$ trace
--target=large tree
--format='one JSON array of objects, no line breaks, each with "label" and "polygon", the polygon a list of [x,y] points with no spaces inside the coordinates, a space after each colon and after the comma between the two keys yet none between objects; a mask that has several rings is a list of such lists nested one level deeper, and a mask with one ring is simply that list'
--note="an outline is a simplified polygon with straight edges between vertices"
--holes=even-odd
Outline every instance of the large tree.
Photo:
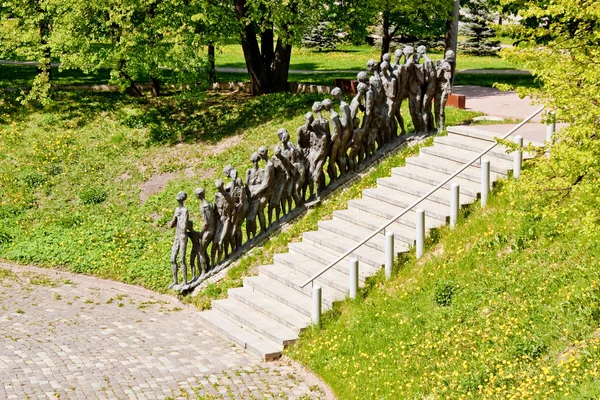
[{"label": "large tree", "polygon": [[239,24],[239,31],[243,52],[251,83],[253,95],[258,95],[271,92],[284,91],[288,89],[288,74],[293,43],[298,41],[307,30],[319,21],[323,8],[322,4],[309,0],[233,0],[234,11]]}]

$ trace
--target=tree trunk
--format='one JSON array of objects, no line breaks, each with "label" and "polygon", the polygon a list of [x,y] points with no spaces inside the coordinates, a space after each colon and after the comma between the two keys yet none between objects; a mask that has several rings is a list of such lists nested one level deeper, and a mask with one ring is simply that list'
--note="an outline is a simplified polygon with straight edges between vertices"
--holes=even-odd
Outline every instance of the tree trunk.
[{"label": "tree trunk", "polygon": [[152,97],[159,97],[160,95],[160,81],[156,78],[151,76],[150,78],[151,88],[151,93]]},{"label": "tree trunk", "polygon": [[268,89],[265,85],[266,78],[263,66],[263,62],[256,35],[256,31],[253,23],[245,22],[246,17],[246,0],[234,0],[234,8],[238,21],[244,21],[240,34],[243,52],[252,88],[252,96],[268,93]]},{"label": "tree trunk", "polygon": [[217,78],[216,78],[215,57],[215,48],[214,44],[209,44],[208,47],[208,56],[209,66],[208,70],[209,78],[210,82],[212,83],[216,82]]},{"label": "tree trunk", "polygon": [[46,20],[42,18],[39,22],[39,30],[40,42],[42,49],[42,59],[37,68],[37,73],[40,74],[45,73],[48,77],[48,81],[52,81],[51,56],[51,50],[48,44],[48,38],[50,29],[48,24]]},{"label": "tree trunk", "polygon": [[[458,41],[458,25],[460,14],[460,0],[454,0],[453,2],[454,6],[452,15],[449,18],[446,23],[445,51],[452,50],[455,55],[455,59],[456,61],[456,56]],[[454,83],[454,79],[456,67],[456,62],[451,63],[452,71],[452,84]]]},{"label": "tree trunk", "polygon": [[279,92],[288,90],[289,67],[291,59],[292,45],[290,44],[283,44],[283,41],[279,38],[276,45],[275,56],[273,64],[272,91]]},{"label": "tree trunk", "polygon": [[382,41],[381,54],[380,59],[382,59],[384,54],[389,53],[390,47],[391,42],[392,38],[390,34],[390,25],[389,14],[385,10],[382,14]]}]

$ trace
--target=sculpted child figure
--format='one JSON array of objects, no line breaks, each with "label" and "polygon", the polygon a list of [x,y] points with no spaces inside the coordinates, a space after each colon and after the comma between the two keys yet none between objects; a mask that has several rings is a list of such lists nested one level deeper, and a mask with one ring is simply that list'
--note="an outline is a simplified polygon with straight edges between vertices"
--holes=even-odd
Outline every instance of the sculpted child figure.
[{"label": "sculpted child figure", "polygon": [[329,98],[322,101],[323,108],[330,113],[331,137],[329,153],[328,175],[330,176],[330,181],[332,181],[338,177],[336,169],[336,164],[341,175],[346,168],[345,163],[345,157],[340,153],[343,153],[342,148],[342,129],[339,115],[332,107],[332,102]]},{"label": "sculpted child figure", "polygon": [[[187,193],[182,191],[177,194],[176,198],[178,205],[174,213],[174,216],[169,225],[172,228],[176,228],[174,241],[172,247],[170,261],[172,268],[173,282],[170,287],[173,287],[178,284],[178,271],[181,267],[183,284],[188,284],[187,277],[186,253],[188,237],[187,232],[189,217],[189,213],[184,203],[187,198]],[[179,255],[179,264],[178,266],[177,259]]]},{"label": "sculpted child figure", "polygon": [[424,78],[424,83],[422,89],[422,112],[423,126],[426,131],[433,131],[434,127],[434,119],[432,111],[432,105],[436,90],[436,79],[437,73],[435,64],[428,56],[426,52],[426,47],[421,45],[417,48],[417,52],[424,60],[423,66]]},{"label": "sculpted child figure", "polygon": [[335,100],[340,102],[340,112],[341,138],[340,150],[338,156],[344,158],[345,171],[343,172],[349,171],[351,167],[349,164],[350,160],[349,159],[348,152],[352,144],[353,128],[353,122],[351,114],[351,110],[348,104],[342,100],[342,93],[341,89],[336,87],[330,93]]},{"label": "sculpted child figure", "polygon": [[[284,214],[290,212],[293,207],[292,200],[298,206],[301,202],[300,196],[298,194],[297,187],[300,173],[302,173],[302,177],[304,177],[304,172],[299,170],[298,169],[295,164],[295,159],[300,157],[299,151],[290,140],[290,136],[288,132],[285,128],[280,128],[277,132],[278,137],[281,144],[280,150],[280,154],[275,153],[275,156],[280,159],[280,160],[286,169],[289,177],[286,181],[282,198],[282,210]],[[304,165],[301,165],[301,169],[303,169]],[[302,185],[305,183],[302,180]]]},{"label": "sculpted child figure", "polygon": [[232,231],[232,221],[234,208],[235,208],[233,200],[230,194],[225,191],[223,180],[218,179],[215,184],[217,189],[214,200],[217,217],[217,228],[211,251],[212,264],[215,265],[229,255],[229,249],[233,242]]},{"label": "sculpted child figure", "polygon": [[255,152],[251,155],[250,160],[254,166],[246,171],[246,192],[249,206],[246,218],[246,231],[248,239],[250,239],[256,236],[257,230],[256,220],[260,203],[260,196],[252,194],[256,192],[254,188],[260,185],[262,181],[262,176],[258,164],[260,160],[259,154]]},{"label": "sculpted child figure", "polygon": [[409,75],[407,67],[405,63],[401,63],[401,57],[405,54],[399,49],[395,50],[396,63],[393,68],[393,73],[396,80],[396,94],[393,106],[392,114],[395,118],[402,134],[406,134],[404,122],[401,112],[401,106],[403,101],[408,98],[408,83]]},{"label": "sculpted child figure", "polygon": [[440,132],[444,129],[445,119],[445,107],[448,97],[452,92],[452,63],[454,63],[455,55],[452,50],[447,50],[444,60],[438,61],[436,75],[436,89],[435,94],[434,109],[437,131]]},{"label": "sculpted child figure", "polygon": [[309,161],[310,177],[311,181],[309,190],[312,195],[312,186],[316,183],[317,189],[317,193],[323,190],[325,186],[325,179],[323,167],[328,155],[329,135],[329,125],[326,119],[322,117],[321,112],[323,107],[321,102],[315,102],[312,107],[317,116],[312,124],[312,130],[310,133],[310,149],[308,161]]}]

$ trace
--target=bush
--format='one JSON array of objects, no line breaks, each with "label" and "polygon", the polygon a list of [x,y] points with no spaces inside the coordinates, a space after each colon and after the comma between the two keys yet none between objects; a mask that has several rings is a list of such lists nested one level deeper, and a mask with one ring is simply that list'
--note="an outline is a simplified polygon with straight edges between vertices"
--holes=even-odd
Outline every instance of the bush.
[{"label": "bush", "polygon": [[437,305],[447,307],[451,305],[453,297],[457,289],[457,285],[451,281],[437,281],[434,286],[434,301]]},{"label": "bush", "polygon": [[81,191],[78,195],[79,199],[83,202],[83,204],[89,205],[94,204],[99,204],[105,201],[108,196],[106,190],[102,188],[98,187],[88,187]]}]

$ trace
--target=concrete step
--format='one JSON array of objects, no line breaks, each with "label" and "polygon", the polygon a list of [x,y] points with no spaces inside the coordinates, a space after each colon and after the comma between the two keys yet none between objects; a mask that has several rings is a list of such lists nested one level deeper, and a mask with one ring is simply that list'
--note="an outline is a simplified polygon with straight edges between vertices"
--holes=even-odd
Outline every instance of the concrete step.
[{"label": "concrete step", "polygon": [[[361,226],[370,232],[379,228],[388,222],[388,219],[356,209],[350,210],[337,210],[333,212],[334,220],[345,221]],[[395,222],[385,229],[394,233],[396,242],[400,241],[404,245],[401,247],[414,246],[415,238],[415,228]]]},{"label": "concrete step", "polygon": [[[259,273],[263,274],[288,286],[288,287],[312,296],[312,289],[310,284],[303,288],[299,286],[312,276],[282,265],[268,265],[259,267]],[[347,282],[340,281],[321,276],[313,283],[322,287],[322,297],[330,306],[335,301],[344,299],[347,294]]]},{"label": "concrete step", "polygon": [[[393,176],[406,177],[426,183],[436,185],[451,175],[446,173],[428,169],[418,166],[407,165],[406,167],[398,168],[392,168],[392,172]],[[471,180],[466,179],[459,175],[460,176],[454,178],[443,186],[450,190],[451,184],[455,182],[459,184],[461,188],[461,192],[476,198],[480,196],[481,186],[479,182],[475,182]]]},{"label": "concrete step", "polygon": [[[318,224],[320,230],[329,231],[358,242],[371,235],[373,231],[380,227],[377,227],[370,229],[348,221],[334,218],[333,220],[320,221]],[[365,244],[378,250],[385,252],[385,237],[382,231]],[[401,238],[394,234],[395,246],[394,244],[395,250],[399,253],[404,252],[408,250],[407,242],[401,240]]]},{"label": "concrete step", "polygon": [[[379,178],[377,181],[379,187],[386,187],[420,197],[429,192],[434,186],[428,183],[423,182],[406,177],[393,176],[386,178]],[[428,197],[432,201],[448,206],[450,205],[451,193],[449,187],[442,187]],[[471,196],[463,192],[461,187],[460,199],[461,205],[469,204],[475,201],[476,197]]]},{"label": "concrete step", "polygon": [[[478,139],[466,137],[446,136],[434,138],[434,143],[439,143],[454,147],[459,149],[463,149],[479,153],[487,149],[494,143],[490,142],[485,142]],[[513,154],[507,153],[505,147],[501,145],[498,145],[488,152],[485,157],[488,155],[513,162]]]},{"label": "concrete step", "polygon": [[[363,190],[363,198],[370,197],[396,206],[402,208],[406,208],[416,201],[420,199],[420,197],[385,187],[378,187],[376,188]],[[421,208],[425,210],[426,216],[438,219],[445,222],[448,220],[450,211],[449,207],[427,199],[420,203],[414,208]]]},{"label": "concrete step", "polygon": [[[356,200],[351,200],[348,202],[349,210],[360,210],[370,214],[376,215],[387,220],[394,218],[405,209],[371,198],[363,198]],[[410,210],[403,216],[396,221],[404,225],[410,228],[416,228],[416,210]],[[446,222],[435,218],[426,218],[426,229],[428,230],[437,228],[446,224]]]},{"label": "concrete step", "polygon": [[[307,241],[316,247],[320,248],[336,256],[340,256],[358,244],[358,242],[331,232],[323,231],[312,231],[303,233],[303,242]],[[376,268],[380,267],[385,262],[385,252],[366,246],[361,246],[351,254],[357,257],[361,264],[366,264]]]},{"label": "concrete step", "polygon": [[242,324],[238,322],[230,320],[225,314],[217,310],[209,310],[199,313],[200,318],[210,327],[247,350],[262,357],[264,361],[270,361],[280,357],[283,350],[283,346],[255,332],[252,332],[244,328]]},{"label": "concrete step", "polygon": [[[473,159],[478,153],[474,151],[465,150],[446,145],[442,143],[438,143],[434,146],[421,148],[419,153],[432,155],[441,158],[456,161],[465,164],[473,160]],[[490,160],[490,170],[499,173],[506,174],[513,169],[513,162],[506,160],[497,158],[488,154],[482,158]],[[476,166],[480,166],[480,161],[478,158],[472,165]]]},{"label": "concrete step", "polygon": [[310,317],[283,303],[273,298],[254,290],[250,287],[242,287],[240,288],[233,288],[228,290],[228,294],[229,298],[234,299],[260,312],[293,330],[299,332],[310,324]]},{"label": "concrete step", "polygon": [[[284,304],[307,317],[311,317],[312,304],[312,300],[309,294],[294,290],[292,290],[286,285],[265,275],[249,277],[243,278],[244,288],[248,288],[257,293],[273,299]],[[331,302],[323,301],[321,306],[326,309],[331,308]]]},{"label": "concrete step", "polygon": [[[414,166],[427,169],[432,171],[441,172],[447,175],[452,175],[465,164],[451,160],[450,160],[427,154],[422,154],[417,157],[413,157],[407,160],[407,166]],[[479,166],[471,166],[459,174],[458,179],[465,179],[477,183],[481,183],[481,170]],[[490,170],[490,179],[495,180],[501,179],[507,176],[506,174],[501,174]]]},{"label": "concrete step", "polygon": [[[452,126],[447,128],[448,136],[455,136],[466,137],[480,140],[486,142],[490,143],[494,143],[495,141],[494,137],[500,137],[509,131],[508,130],[502,134],[494,133],[487,131],[484,126],[478,128],[471,126]],[[535,141],[528,140],[524,138],[524,143],[525,147],[529,142],[536,146],[542,146],[543,143]],[[519,135],[519,130],[509,137],[509,140],[513,140],[515,136]]]},{"label": "concrete step", "polygon": [[260,312],[255,309],[232,298],[227,299],[212,301],[213,310],[217,310],[226,315],[230,319],[235,322],[241,323],[245,329],[250,329],[279,344],[285,346],[292,344],[297,340],[298,332]]},{"label": "concrete step", "polygon": [[[315,244],[311,242],[303,242],[297,243],[290,243],[289,246],[290,252],[294,254],[300,254],[313,259],[321,263],[325,267],[336,260],[338,257],[320,246],[315,246]],[[336,264],[333,268],[338,270],[338,271],[346,273],[348,263],[352,257],[348,256],[343,260]],[[366,263],[364,267],[360,272],[366,276],[370,276],[376,273],[379,267],[373,267]]]},{"label": "concrete step", "polygon": [[[312,276],[324,268],[328,264],[322,263],[298,253],[287,253],[283,254],[276,254],[274,257],[274,265],[284,265],[301,272],[309,276]],[[324,273],[323,277],[331,281],[348,281],[348,272],[343,264],[339,264]],[[364,281],[364,275],[358,278]],[[345,287],[341,289],[345,290]]]}]

